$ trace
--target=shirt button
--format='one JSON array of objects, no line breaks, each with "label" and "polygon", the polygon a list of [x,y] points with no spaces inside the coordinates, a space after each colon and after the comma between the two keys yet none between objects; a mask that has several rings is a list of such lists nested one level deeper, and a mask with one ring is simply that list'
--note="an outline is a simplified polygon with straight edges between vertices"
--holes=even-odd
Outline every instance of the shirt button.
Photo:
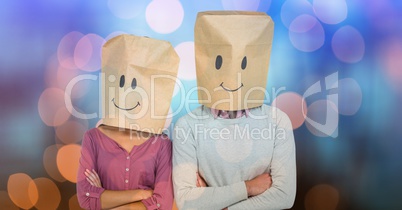
[{"label": "shirt button", "polygon": [[128,183],[128,180],[125,180],[125,183]]},{"label": "shirt button", "polygon": [[128,155],[126,158],[127,160],[131,158],[129,157]]},{"label": "shirt button", "polygon": [[88,192],[84,195],[89,196],[90,194]]},{"label": "shirt button", "polygon": [[161,204],[157,203],[157,207],[160,207],[160,205]]},{"label": "shirt button", "polygon": [[129,168],[126,168],[127,173],[129,170]]}]

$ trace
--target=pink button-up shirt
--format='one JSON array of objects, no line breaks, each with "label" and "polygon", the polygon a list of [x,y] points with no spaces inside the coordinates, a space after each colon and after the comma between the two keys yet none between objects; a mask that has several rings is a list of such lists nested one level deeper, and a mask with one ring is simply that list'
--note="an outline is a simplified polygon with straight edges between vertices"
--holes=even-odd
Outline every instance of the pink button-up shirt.
[{"label": "pink button-up shirt", "polygon": [[[104,134],[95,127],[85,133],[82,143],[81,155],[77,183],[77,194],[79,203],[82,208],[89,209],[101,209],[100,196],[105,189],[112,190],[153,189],[153,196],[142,201],[147,209],[167,209],[171,210],[173,205],[172,168],[171,158],[172,156],[172,144],[168,137],[161,135],[152,137],[142,144],[134,147],[129,153],[116,142]],[[98,174],[101,180],[102,188],[91,186],[84,173],[85,169],[94,169]]]}]

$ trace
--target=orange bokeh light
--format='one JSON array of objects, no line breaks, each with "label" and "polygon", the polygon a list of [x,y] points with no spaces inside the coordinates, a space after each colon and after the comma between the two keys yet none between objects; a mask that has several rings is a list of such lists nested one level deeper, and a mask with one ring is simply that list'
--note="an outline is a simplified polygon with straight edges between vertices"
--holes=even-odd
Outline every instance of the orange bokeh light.
[{"label": "orange bokeh light", "polygon": [[59,190],[55,183],[51,180],[47,178],[39,178],[32,180],[30,183],[30,187],[32,186],[36,186],[37,190],[36,197],[37,197],[37,201],[35,205],[35,207],[39,210],[43,209],[44,210],[48,210],[57,209],[60,203],[61,199],[60,191]]},{"label": "orange bokeh light", "polygon": [[62,145],[58,144],[60,145],[52,145],[46,148],[43,155],[43,164],[46,171],[50,177],[59,182],[63,182],[67,180],[60,174],[60,173],[58,169],[56,159],[58,151],[58,149],[62,147]]},{"label": "orange bokeh light", "polygon": [[77,175],[78,171],[80,154],[81,150],[81,146],[76,144],[70,144],[62,147],[58,150],[57,157],[57,166],[60,172],[64,178],[71,182],[76,183],[77,181]]},{"label": "orange bokeh light", "polygon": [[1,208],[3,208],[9,210],[19,210],[19,209],[13,202],[10,198],[7,192],[5,191],[0,191],[0,200]]},{"label": "orange bokeh light", "polygon": [[37,202],[38,198],[38,192],[35,183],[31,184],[30,184],[32,181],[31,177],[26,174],[22,173],[17,173],[10,176],[9,177],[7,185],[7,188],[10,199],[19,207],[24,209],[28,209],[32,208],[35,203]]},{"label": "orange bokeh light", "polygon": [[82,209],[79,205],[78,201],[77,194],[73,195],[69,200],[69,209],[72,210],[77,210]]},{"label": "orange bokeh light", "polygon": [[173,205],[172,210],[178,210],[178,208],[175,201],[174,201]]},{"label": "orange bokeh light", "polygon": [[324,184],[320,184],[322,185],[317,185],[310,189],[307,193],[305,197],[305,209],[308,210],[323,210],[321,209],[329,210],[333,210],[337,209],[337,207],[339,200],[339,194],[337,190],[338,189],[336,189],[330,185]]}]

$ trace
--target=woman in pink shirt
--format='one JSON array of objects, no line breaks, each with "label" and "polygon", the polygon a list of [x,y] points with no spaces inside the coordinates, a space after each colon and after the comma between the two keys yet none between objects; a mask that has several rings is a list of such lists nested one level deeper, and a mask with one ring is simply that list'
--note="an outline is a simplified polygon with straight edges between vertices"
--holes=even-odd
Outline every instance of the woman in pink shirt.
[{"label": "woman in pink shirt", "polygon": [[130,130],[119,131],[119,128],[108,126],[101,126],[98,128],[94,128],[86,132],[82,144],[82,151],[78,175],[77,188],[78,199],[81,207],[85,209],[107,209],[117,207],[117,209],[172,209],[173,197],[173,193],[171,177],[172,163],[171,165],[172,147],[171,141],[164,135],[153,135],[147,139],[147,136],[143,133]]},{"label": "woman in pink shirt", "polygon": [[[85,133],[82,143],[81,155],[77,183],[77,195],[80,206],[85,209],[126,209],[171,210],[173,203],[172,170],[172,143],[166,135],[162,134],[169,109],[175,83],[172,78],[176,78],[179,62],[179,58],[170,43],[165,41],[125,34],[111,39],[105,43],[102,49],[102,75],[103,123],[100,127],[91,129]],[[152,80],[156,75],[156,79]]]}]

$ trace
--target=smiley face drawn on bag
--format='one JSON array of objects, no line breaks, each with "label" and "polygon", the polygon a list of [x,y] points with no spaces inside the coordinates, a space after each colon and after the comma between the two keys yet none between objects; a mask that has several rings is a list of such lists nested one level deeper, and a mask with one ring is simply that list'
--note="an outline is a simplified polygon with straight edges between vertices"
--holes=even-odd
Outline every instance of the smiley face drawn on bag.
[{"label": "smiley face drawn on bag", "polygon": [[[141,102],[137,101],[136,105],[132,106],[134,107],[128,108],[124,108],[116,104],[115,99],[114,97],[112,100],[112,101],[115,107],[122,110],[129,111],[130,111],[138,107],[139,105],[140,107],[140,103]],[[119,86],[120,88],[124,88],[126,82],[125,81],[125,75],[121,75],[120,77]],[[134,90],[137,86],[137,81],[135,77],[132,80],[131,84],[131,88]]]},{"label": "smiley face drawn on bag", "polygon": [[104,125],[145,132],[159,134],[164,131],[167,117],[169,113],[172,98],[177,77],[178,67],[180,63],[180,59],[174,48],[168,41],[127,34],[122,34],[108,40],[102,47],[101,72],[100,103],[101,113],[99,113],[102,118]]},{"label": "smiley face drawn on bag", "polygon": [[207,107],[222,110],[238,110],[254,108],[262,105],[266,97],[266,90],[270,57],[271,52],[274,28],[274,24],[271,18],[265,12],[235,11],[207,11],[198,13],[194,30],[194,46],[198,93],[198,99],[199,103]]},{"label": "smiley face drawn on bag", "polygon": [[[216,56],[215,65],[216,70],[220,70],[223,64],[223,59],[221,55]],[[220,82],[222,83],[218,86],[220,86],[226,91],[231,92],[235,92],[237,91],[244,86],[243,83],[238,87],[234,89],[230,89],[230,88],[224,86],[224,82]],[[247,58],[248,57],[244,56],[241,63],[241,69],[244,70],[246,69],[247,65]]]}]

